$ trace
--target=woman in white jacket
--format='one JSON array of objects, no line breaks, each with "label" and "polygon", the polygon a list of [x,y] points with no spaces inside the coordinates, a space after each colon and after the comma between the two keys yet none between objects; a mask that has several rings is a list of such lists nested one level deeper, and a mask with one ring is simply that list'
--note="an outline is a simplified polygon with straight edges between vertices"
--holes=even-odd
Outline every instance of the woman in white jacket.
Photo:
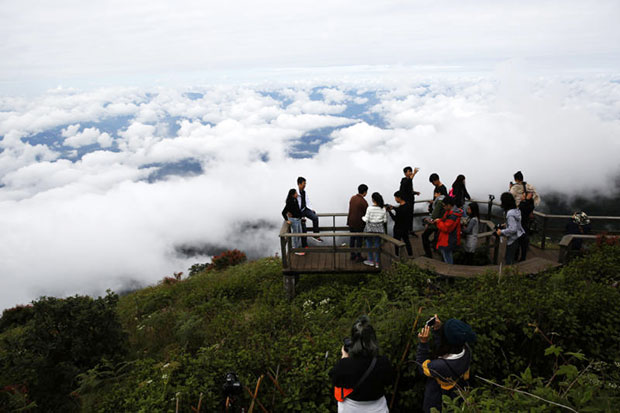
[{"label": "woman in white jacket", "polygon": [[[385,233],[385,225],[387,222],[387,213],[382,196],[378,192],[374,192],[371,197],[373,204],[367,208],[366,214],[362,219],[366,224],[364,230],[367,233]],[[368,248],[376,248],[378,251],[370,251],[368,254],[368,260],[363,261],[365,265],[379,267],[380,257],[379,249],[381,245],[381,237],[369,237],[365,240]]]}]

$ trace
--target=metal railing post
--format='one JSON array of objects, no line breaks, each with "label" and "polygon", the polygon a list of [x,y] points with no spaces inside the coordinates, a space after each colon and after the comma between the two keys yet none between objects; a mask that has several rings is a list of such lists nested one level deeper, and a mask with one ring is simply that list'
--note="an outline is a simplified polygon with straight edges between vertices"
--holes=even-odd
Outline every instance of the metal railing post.
[{"label": "metal railing post", "polygon": [[495,198],[494,195],[490,194],[489,195],[488,207],[487,214],[487,220],[492,221],[492,212],[493,202]]}]

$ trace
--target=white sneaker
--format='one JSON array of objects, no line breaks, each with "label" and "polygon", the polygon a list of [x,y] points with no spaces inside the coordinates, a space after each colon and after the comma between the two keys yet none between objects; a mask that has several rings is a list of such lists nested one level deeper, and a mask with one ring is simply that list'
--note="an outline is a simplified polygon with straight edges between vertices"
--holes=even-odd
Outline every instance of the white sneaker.
[{"label": "white sneaker", "polygon": [[305,256],[306,253],[304,252],[296,252],[293,254],[300,256]]},{"label": "white sneaker", "polygon": [[378,262],[375,262],[374,264],[376,268],[379,268],[380,266]]},{"label": "white sneaker", "polygon": [[368,266],[375,266],[375,263],[374,262],[369,260],[367,260],[363,261],[364,264]]},{"label": "white sneaker", "polygon": [[320,243],[324,242],[323,241],[320,237],[316,236],[318,237],[313,237],[315,241],[319,242]]}]

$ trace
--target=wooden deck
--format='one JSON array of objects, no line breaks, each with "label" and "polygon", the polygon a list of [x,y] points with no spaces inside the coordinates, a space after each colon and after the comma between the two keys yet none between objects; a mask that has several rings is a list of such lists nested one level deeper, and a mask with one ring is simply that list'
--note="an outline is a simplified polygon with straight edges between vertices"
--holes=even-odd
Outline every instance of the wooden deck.
[{"label": "wooden deck", "polygon": [[[294,251],[308,251],[302,256],[291,254],[288,264],[282,271],[286,274],[321,273],[371,273],[378,272],[382,269],[372,267],[350,260],[350,251],[335,252],[331,246],[313,246],[306,250],[300,249]],[[440,254],[436,251],[433,252],[433,259],[425,258],[421,237],[421,232],[417,232],[418,237],[410,237],[413,255],[405,260],[425,269],[431,270],[441,275],[452,277],[472,277],[489,271],[496,272],[500,269],[499,265],[472,266],[460,265],[450,265],[442,262]],[[528,259],[524,262],[513,265],[520,273],[533,274],[557,267],[561,265],[558,261],[559,250],[555,249],[541,249],[531,245],[528,254]],[[499,247],[499,262],[503,261],[506,242],[502,242]],[[383,251],[393,251],[393,246],[388,244],[384,246]]]},{"label": "wooden deck", "polygon": [[[501,266],[497,265],[478,266],[456,265],[452,265],[439,261],[425,257],[419,257],[412,260],[411,262],[421,268],[432,271],[440,275],[450,277],[471,278],[489,271],[495,272],[499,272]],[[543,258],[535,257],[511,266],[520,273],[528,275],[541,272],[561,266],[557,261],[551,261]]]},{"label": "wooden deck", "polygon": [[[294,273],[318,273],[341,272],[346,273],[375,272],[379,272],[380,268],[371,267],[359,262],[350,260],[350,253],[338,253],[334,254],[331,251],[327,252],[309,252],[304,256],[292,255],[291,260],[290,267],[295,269]],[[330,250],[329,246],[324,249]]]},{"label": "wooden deck", "polygon": [[[349,233],[344,223],[347,213],[319,213],[321,225],[318,234],[306,233],[293,235],[288,224],[284,221],[280,233],[280,239],[285,289],[290,299],[295,296],[295,283],[301,273],[373,273],[391,268],[395,262],[409,262],[448,277],[471,277],[488,272],[499,272],[503,266],[497,265],[477,266],[449,265],[442,262],[440,254],[435,251],[432,259],[424,257],[424,252],[421,240],[421,231],[417,232],[418,237],[410,237],[413,255],[408,258],[403,243],[386,234]],[[591,242],[596,236],[566,235],[561,241],[558,249],[545,248],[545,242],[552,229],[551,221],[565,222],[571,216],[546,214],[534,211],[538,221],[542,221],[541,240],[541,248],[530,245],[527,261],[512,266],[520,273],[529,275],[557,267],[567,262],[571,258],[570,241],[574,238],[582,238]],[[484,225],[479,234],[479,247],[487,249],[492,262],[499,263],[504,262],[505,248],[505,241],[498,242],[494,232],[495,223],[503,221],[504,217],[496,214],[499,204],[493,201],[494,197],[490,196],[488,201],[476,201],[481,205],[485,205],[487,210],[486,217],[479,222]],[[368,248],[350,248],[347,244],[350,236],[378,237],[382,240],[380,249]],[[379,252],[381,257],[380,268],[374,268],[349,259],[351,252],[362,253],[364,257],[370,251]],[[323,245],[310,242],[310,249],[292,249],[292,237],[305,237],[309,239],[317,234],[326,241]],[[620,217],[596,217],[590,216],[591,220],[609,224],[620,225]],[[413,217],[427,216],[426,212],[417,211]],[[426,206],[428,199],[415,201]],[[295,252],[306,252],[302,257]]]}]

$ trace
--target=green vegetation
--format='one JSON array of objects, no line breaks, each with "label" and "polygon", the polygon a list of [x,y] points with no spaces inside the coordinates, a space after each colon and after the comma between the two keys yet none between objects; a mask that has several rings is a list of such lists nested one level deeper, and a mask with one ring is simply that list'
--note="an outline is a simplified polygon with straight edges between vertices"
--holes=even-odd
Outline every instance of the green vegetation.
[{"label": "green vegetation", "polygon": [[[5,311],[0,321],[0,411],[37,410],[41,411],[132,412],[175,412],[178,397],[179,411],[192,412],[203,393],[201,411],[212,412],[222,409],[222,386],[226,372],[236,371],[242,383],[253,391],[260,376],[264,375],[257,397],[269,412],[325,412],[337,410],[327,374],[354,319],[362,313],[370,315],[384,353],[397,365],[410,341],[412,346],[400,366],[401,375],[393,412],[416,412],[422,404],[424,381],[414,364],[417,341],[411,330],[418,313],[422,322],[436,312],[443,319],[458,317],[471,324],[479,336],[474,351],[472,388],[455,401],[446,400],[446,411],[519,411],[542,412],[570,411],[551,402],[579,411],[616,411],[620,398],[620,292],[616,286],[620,278],[620,247],[603,245],[564,268],[536,276],[486,274],[474,280],[443,280],[406,264],[379,275],[301,275],[297,297],[290,303],[284,296],[280,261],[275,257],[234,265],[243,259],[229,259],[219,267],[194,267],[190,277],[183,279],[179,274],[165,282],[119,298],[112,294],[96,300],[78,296],[62,300],[43,298],[33,305]],[[246,389],[237,402],[247,408],[252,400]]]}]

